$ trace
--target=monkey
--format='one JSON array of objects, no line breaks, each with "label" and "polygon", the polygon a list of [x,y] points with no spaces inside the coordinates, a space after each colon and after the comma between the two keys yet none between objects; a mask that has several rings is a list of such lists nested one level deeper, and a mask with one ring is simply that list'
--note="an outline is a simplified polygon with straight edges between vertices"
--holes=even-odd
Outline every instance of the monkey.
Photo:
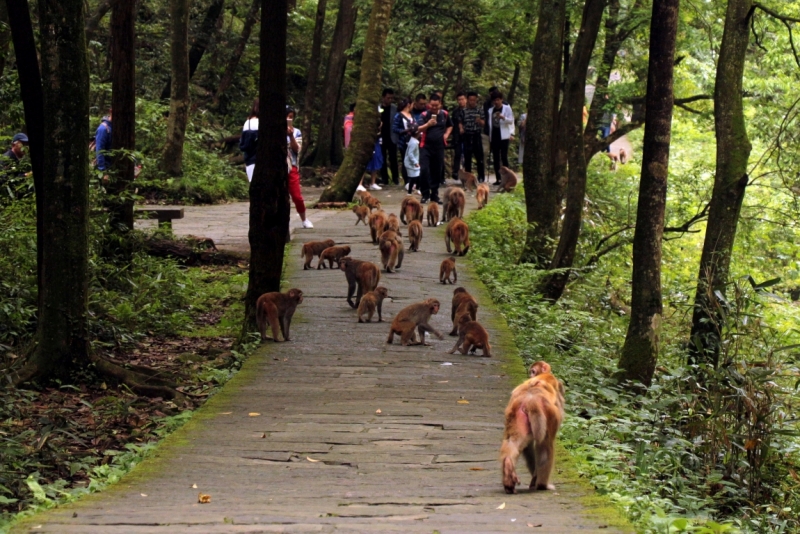
[{"label": "monkey", "polygon": [[[429,324],[430,316],[438,313],[440,306],[439,300],[434,299],[428,299],[420,303],[413,304],[403,309],[396,315],[391,324],[389,335],[387,339],[387,344],[393,344],[394,334],[401,335],[401,345],[405,346],[410,345],[425,345],[425,341],[424,336],[426,331],[435,334],[439,339],[443,339],[442,334]],[[416,331],[418,331],[420,340],[416,342]]]},{"label": "monkey", "polygon": [[438,203],[434,202],[430,202],[428,206],[427,211],[427,219],[429,227],[436,227],[439,222],[439,214]]},{"label": "monkey", "polygon": [[532,377],[514,389],[505,412],[505,428],[500,457],[502,468],[502,483],[507,494],[514,494],[519,480],[515,468],[516,461],[522,453],[532,477],[530,490],[554,490],[555,486],[549,483],[550,477],[554,464],[554,443],[564,416],[564,386],[551,372],[547,362],[537,362],[531,368]]},{"label": "monkey", "polygon": [[465,356],[468,352],[474,354],[476,349],[482,349],[482,357],[491,357],[491,347],[489,343],[489,336],[487,331],[481,324],[476,321],[471,319],[468,313],[463,313],[458,320],[458,338],[454,346],[448,353],[453,354],[458,349]]},{"label": "monkey", "polygon": [[477,187],[477,179],[474,174],[463,169],[458,169],[458,178],[467,191],[475,191]]},{"label": "monkey", "polygon": [[402,236],[400,229],[400,222],[397,216],[393,213],[390,213],[387,219],[387,230],[391,230],[396,232],[398,236]]},{"label": "monkey", "polygon": [[303,269],[306,270],[311,268],[311,262],[314,256],[318,256],[327,248],[332,247],[336,244],[331,238],[324,241],[314,241],[305,243],[301,250],[301,257],[305,258]]},{"label": "monkey", "polygon": [[380,235],[379,242],[379,248],[381,253],[382,263],[387,272],[395,272],[396,269],[401,267],[404,257],[404,246],[402,240],[398,237],[397,233],[391,230],[387,230]]},{"label": "monkey", "polygon": [[481,209],[487,205],[489,198],[489,187],[485,184],[479,184],[477,187],[476,199],[478,204],[478,209]]},{"label": "monkey", "polygon": [[369,216],[369,226],[371,231],[372,243],[374,244],[378,244],[378,237],[387,229],[388,225],[385,212],[381,211],[377,211]]},{"label": "monkey", "polygon": [[533,378],[539,374],[548,373],[552,373],[550,365],[546,362],[542,361],[539,361],[532,364],[529,369],[529,378]]},{"label": "monkey", "polygon": [[[386,287],[380,286],[364,295],[358,307],[358,323],[371,322],[375,312],[377,309],[378,317],[378,322],[382,322],[382,302],[388,295],[388,291]],[[362,320],[362,316],[366,314],[367,316],[366,321]]]},{"label": "monkey", "polygon": [[359,198],[359,204],[364,205],[366,205],[366,199],[372,196],[368,191],[358,191],[355,196]]},{"label": "monkey", "polygon": [[516,175],[512,170],[505,166],[501,166],[500,170],[501,180],[497,191],[508,192],[512,192],[518,183],[518,179]]},{"label": "monkey", "polygon": [[469,234],[469,227],[464,221],[457,217],[451,219],[446,229],[445,237],[447,252],[451,254],[451,248],[450,244],[452,240],[456,254],[460,256],[466,255],[470,247]]},{"label": "monkey", "polygon": [[365,204],[370,210],[371,211],[374,209],[381,210],[381,203],[378,199],[371,195],[365,199]]},{"label": "monkey", "polygon": [[352,208],[352,211],[356,214],[358,218],[355,225],[357,225],[362,221],[367,226],[367,219],[370,214],[370,210],[368,206],[362,205],[357,205]]},{"label": "monkey", "polygon": [[414,220],[409,223],[408,230],[408,235],[410,243],[410,250],[414,252],[418,251],[420,242],[423,236],[423,228],[422,223],[418,220]]},{"label": "monkey", "polygon": [[463,190],[458,187],[454,186],[452,187],[448,187],[444,192],[442,196],[443,205],[442,212],[442,222],[447,222],[450,218],[448,214],[449,212],[449,207],[451,199],[451,195],[456,191],[460,191],[463,196]]},{"label": "monkey", "polygon": [[297,306],[303,302],[303,293],[300,289],[294,288],[285,293],[273,292],[262,294],[256,302],[256,318],[262,342],[268,339],[266,335],[267,323],[271,328],[273,341],[279,342],[278,331],[280,330],[284,341],[290,341],[290,325]]},{"label": "monkey", "polygon": [[453,323],[453,328],[449,334],[449,335],[453,336],[457,335],[457,329],[458,325],[457,320],[457,316],[463,313],[465,310],[468,311],[472,320],[476,320],[478,305],[477,301],[474,297],[470,295],[464,287],[459,287],[454,290],[453,294],[451,310],[451,320]]},{"label": "monkey", "polygon": [[[339,269],[345,272],[348,285],[347,303],[353,308],[356,309],[360,303],[363,294],[374,290],[377,286],[380,279],[380,269],[374,264],[370,262],[359,260],[349,257],[344,257],[339,262]],[[354,304],[352,298],[353,294],[356,290],[356,285],[358,285],[356,301]]]},{"label": "monkey", "polygon": [[[440,282],[443,284],[451,283],[452,284],[457,282],[457,278],[456,267],[454,258],[447,258],[441,262],[440,269]],[[453,281],[450,280],[452,273]]]},{"label": "monkey", "polygon": [[[333,269],[333,263],[336,262],[338,268],[342,258],[349,255],[351,251],[350,246],[335,246],[327,248],[320,254],[317,269],[324,268],[329,268]],[[325,266],[325,260],[328,260],[328,267]]]},{"label": "monkey", "polygon": [[624,148],[620,148],[618,155],[619,161],[623,165],[627,163],[628,159],[626,150]]},{"label": "monkey", "polygon": [[459,189],[456,189],[450,193],[448,205],[444,209],[446,219],[449,220],[455,217],[463,218],[466,200],[463,190]]},{"label": "monkey", "polygon": [[400,216],[401,220],[404,224],[408,224],[413,220],[417,220],[422,221],[424,216],[422,206],[418,200],[411,196],[404,198],[401,204],[401,214]]}]

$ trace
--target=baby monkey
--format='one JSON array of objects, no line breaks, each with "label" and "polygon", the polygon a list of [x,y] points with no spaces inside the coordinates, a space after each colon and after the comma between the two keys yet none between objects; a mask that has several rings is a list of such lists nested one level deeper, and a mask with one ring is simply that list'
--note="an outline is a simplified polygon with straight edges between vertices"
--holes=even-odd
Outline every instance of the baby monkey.
[{"label": "baby monkey", "polygon": [[[382,322],[382,304],[384,299],[388,296],[388,292],[387,288],[383,286],[379,286],[374,290],[369,292],[363,296],[357,310],[359,323],[366,322],[371,322],[376,310],[378,314],[378,322]],[[366,320],[362,320],[363,315],[367,315]]]}]

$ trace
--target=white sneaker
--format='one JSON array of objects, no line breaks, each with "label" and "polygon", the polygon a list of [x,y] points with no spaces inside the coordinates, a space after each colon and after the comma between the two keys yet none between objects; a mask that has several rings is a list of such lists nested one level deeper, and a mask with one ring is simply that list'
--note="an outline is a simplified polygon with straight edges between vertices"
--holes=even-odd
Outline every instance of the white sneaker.
[{"label": "white sneaker", "polygon": [[363,185],[359,184],[357,188],[357,191],[365,191],[367,190]]},{"label": "white sneaker", "polygon": [[311,219],[307,219],[303,221],[303,228],[308,229],[313,229],[314,227],[310,220]]},{"label": "white sneaker", "polygon": [[382,188],[376,184],[372,184],[369,189],[375,191],[382,190]]},{"label": "white sneaker", "polygon": [[414,192],[414,194],[421,195],[421,191],[419,189],[415,189]]}]

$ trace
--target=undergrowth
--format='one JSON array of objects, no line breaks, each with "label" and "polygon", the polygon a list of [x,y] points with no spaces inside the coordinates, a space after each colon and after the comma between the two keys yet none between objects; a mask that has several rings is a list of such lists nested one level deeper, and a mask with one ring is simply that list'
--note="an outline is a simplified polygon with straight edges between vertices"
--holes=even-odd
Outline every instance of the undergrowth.
[{"label": "undergrowth", "polygon": [[[522,193],[494,196],[487,208],[469,216],[475,267],[507,320],[526,363],[546,359],[567,386],[567,416],[559,439],[578,461],[582,473],[598,491],[622,507],[640,531],[648,533],[693,532],[800,532],[800,479],[796,472],[799,445],[792,398],[800,375],[793,356],[797,335],[779,326],[796,319],[796,310],[745,281],[732,287],[719,370],[706,370],[708,378],[702,386],[695,379],[696,371],[685,366],[689,321],[686,299],[666,306],[659,365],[653,385],[645,395],[636,395],[620,387],[612,377],[627,328],[627,318],[620,296],[629,276],[629,249],[604,257],[595,265],[578,269],[563,299],[554,305],[541,301],[534,292],[544,272],[516,262],[525,240],[525,214]],[[678,285],[667,286],[665,295],[687,292]],[[578,259],[585,262],[591,250]]]}]

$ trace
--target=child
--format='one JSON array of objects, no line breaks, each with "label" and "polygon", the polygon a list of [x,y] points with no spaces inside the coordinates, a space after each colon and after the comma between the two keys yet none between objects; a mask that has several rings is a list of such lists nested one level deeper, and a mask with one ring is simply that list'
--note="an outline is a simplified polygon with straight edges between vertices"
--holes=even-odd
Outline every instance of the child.
[{"label": "child", "polygon": [[[420,174],[420,156],[419,152],[420,140],[421,135],[418,130],[415,124],[404,133],[408,133],[410,137],[407,146],[404,161],[404,165],[406,169],[408,177],[407,194],[411,194],[418,183]],[[416,193],[419,193],[418,188]]]}]

